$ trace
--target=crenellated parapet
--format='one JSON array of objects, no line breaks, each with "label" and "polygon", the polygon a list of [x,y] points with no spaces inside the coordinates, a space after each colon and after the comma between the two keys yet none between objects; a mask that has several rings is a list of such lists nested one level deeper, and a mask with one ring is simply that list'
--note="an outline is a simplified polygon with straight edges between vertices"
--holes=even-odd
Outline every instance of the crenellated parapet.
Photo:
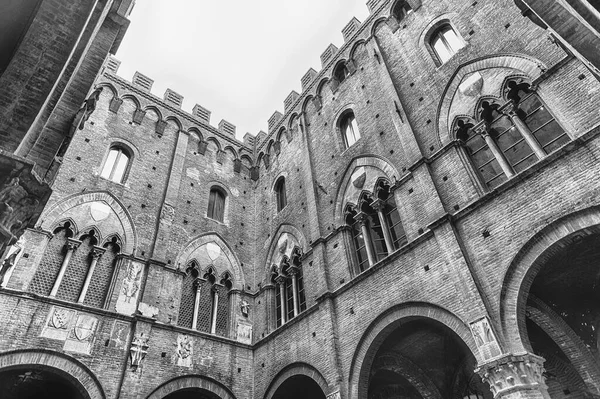
[{"label": "crenellated parapet", "polygon": [[162,99],[151,92],[154,80],[139,72],[134,73],[132,81],[126,80],[116,74],[121,62],[110,56],[105,64],[104,70],[96,82],[96,87],[101,87],[112,93],[112,97],[109,103],[109,111],[118,114],[125,98],[130,100],[134,103],[136,108],[132,117],[132,122],[139,125],[143,122],[148,111],[152,111],[157,115],[158,119],[155,124],[155,131],[159,136],[164,134],[168,122],[174,123],[179,130],[197,136],[199,143],[198,153],[202,155],[209,142],[215,143],[219,153],[229,152],[234,160],[234,166],[239,172],[239,166],[243,164],[250,168],[256,165],[255,148],[255,139],[248,132],[242,142],[236,139],[236,126],[225,120],[221,120],[216,128],[210,124],[211,111],[198,104],[194,106],[191,113],[182,110],[183,96],[171,89],[167,89]]},{"label": "crenellated parapet", "polygon": [[[295,128],[296,120],[305,110],[307,106],[312,103],[320,109],[322,92],[327,89],[335,92],[337,88],[336,79],[334,75],[337,68],[343,64],[352,74],[356,69],[354,55],[358,47],[371,40],[375,30],[382,22],[388,25],[399,25],[393,14],[394,0],[371,0],[366,3],[370,14],[362,24],[355,16],[349,22],[341,31],[344,42],[339,48],[333,44],[329,44],[320,56],[322,67],[321,71],[310,68],[301,79],[302,93],[292,91],[284,101],[284,114],[278,111],[274,112],[269,121],[268,135],[263,138],[256,136],[256,150],[259,158],[264,159],[265,155],[269,155],[269,149],[282,136],[282,130],[288,132]],[[413,10],[419,9],[421,0],[407,0]],[[293,139],[293,134],[285,134],[289,139]]]}]

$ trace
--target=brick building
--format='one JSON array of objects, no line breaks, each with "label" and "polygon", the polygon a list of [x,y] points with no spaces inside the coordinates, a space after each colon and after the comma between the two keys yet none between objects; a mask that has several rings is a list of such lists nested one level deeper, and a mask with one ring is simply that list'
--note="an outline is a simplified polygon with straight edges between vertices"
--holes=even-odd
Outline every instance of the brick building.
[{"label": "brick building", "polygon": [[[302,79],[302,93],[292,92],[269,120],[269,131],[235,140],[235,126],[224,120],[212,127],[209,110],[197,104],[190,113],[181,109],[182,97],[170,88],[162,98],[151,93],[153,80],[138,72],[130,82],[117,75],[118,61],[110,57],[95,82],[96,103],[83,128],[75,133],[54,180],[53,192],[39,219],[9,251],[0,295],[2,315],[0,365],[0,384],[11,398],[50,392],[73,398],[398,398],[600,398],[600,309],[598,266],[600,259],[600,110],[600,84],[595,63],[559,32],[511,1],[370,0],[370,16],[362,23],[355,18],[343,29],[344,45],[323,51],[321,72],[310,69]],[[595,3],[584,1],[591,16],[599,16]],[[583,20],[572,18],[573,30]]]}]

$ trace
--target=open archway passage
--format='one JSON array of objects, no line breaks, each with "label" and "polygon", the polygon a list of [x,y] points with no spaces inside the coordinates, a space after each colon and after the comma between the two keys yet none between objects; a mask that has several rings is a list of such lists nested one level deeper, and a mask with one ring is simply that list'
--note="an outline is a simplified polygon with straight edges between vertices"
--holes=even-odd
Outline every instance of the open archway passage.
[{"label": "open archway passage", "polygon": [[19,368],[0,372],[0,397],[4,399],[27,399],[50,398],[73,399],[85,399],[86,397],[71,382],[59,375],[45,370],[30,368]]},{"label": "open archway passage", "polygon": [[202,389],[194,388],[184,389],[172,393],[163,398],[165,399],[222,399],[218,395],[214,394]]},{"label": "open archway passage", "polygon": [[326,397],[318,384],[312,378],[302,375],[297,375],[289,378],[278,388],[272,398],[275,399],[325,399]]},{"label": "open archway passage", "polygon": [[581,397],[600,394],[600,335],[598,330],[600,326],[600,235],[596,234],[578,238],[559,249],[542,265],[533,282],[530,291],[520,295],[527,295],[527,306],[525,310],[528,338],[534,353],[545,358],[546,382],[551,397]]},{"label": "open archway passage", "polygon": [[373,360],[368,388],[368,399],[408,398],[415,399],[493,399],[489,388],[474,371],[477,365],[476,360],[468,348],[454,332],[439,322],[427,319],[419,318],[403,324],[388,335],[383,341]]}]

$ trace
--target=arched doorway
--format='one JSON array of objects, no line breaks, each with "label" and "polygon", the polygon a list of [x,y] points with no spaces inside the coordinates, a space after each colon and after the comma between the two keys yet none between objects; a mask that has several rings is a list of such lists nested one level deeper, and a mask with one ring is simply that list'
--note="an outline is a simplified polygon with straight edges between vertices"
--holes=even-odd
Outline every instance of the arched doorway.
[{"label": "arched doorway", "polygon": [[325,399],[326,397],[318,383],[311,378],[305,375],[293,375],[285,380],[277,389],[271,399]]},{"label": "arched doorway", "polygon": [[84,391],[60,372],[45,368],[28,366],[29,367],[17,367],[0,371],[0,386],[2,390],[1,397],[5,399],[35,399],[43,397],[52,398],[77,399],[86,399],[90,397]]},{"label": "arched doorway", "polygon": [[422,317],[410,319],[400,324],[380,340],[381,344],[374,355],[369,374],[367,393],[368,399],[383,399],[400,397],[419,399],[423,398],[442,399],[468,398],[491,399],[492,395],[488,387],[474,371],[477,366],[477,361],[467,346],[457,334],[445,325],[437,321]]},{"label": "arched doorway", "polygon": [[579,232],[558,242],[548,249],[538,262],[532,267],[529,276],[532,286],[522,288],[520,303],[526,303],[519,310],[521,334],[525,346],[529,346],[534,353],[546,359],[544,364],[546,384],[551,397],[583,397],[600,395],[600,293],[600,233]]}]

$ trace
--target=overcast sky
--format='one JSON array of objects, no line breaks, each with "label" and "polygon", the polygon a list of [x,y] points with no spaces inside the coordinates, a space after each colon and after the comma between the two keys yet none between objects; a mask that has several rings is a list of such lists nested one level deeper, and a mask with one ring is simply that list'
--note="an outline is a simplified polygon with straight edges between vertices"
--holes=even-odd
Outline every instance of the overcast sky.
[{"label": "overcast sky", "polygon": [[118,74],[130,81],[136,69],[154,80],[153,93],[162,97],[167,87],[184,96],[183,110],[190,112],[193,106],[197,103],[212,111],[211,124],[216,127],[222,118],[236,125],[238,139],[248,132],[254,135],[261,130],[267,131],[267,120],[275,110],[283,111],[283,101],[292,89],[301,92],[300,79],[312,67],[317,71],[321,70],[320,55],[331,42],[340,47],[343,42],[341,31],[354,15],[363,22],[368,14],[365,0],[229,0],[138,0],[131,16],[131,24],[116,56],[122,63]]}]

